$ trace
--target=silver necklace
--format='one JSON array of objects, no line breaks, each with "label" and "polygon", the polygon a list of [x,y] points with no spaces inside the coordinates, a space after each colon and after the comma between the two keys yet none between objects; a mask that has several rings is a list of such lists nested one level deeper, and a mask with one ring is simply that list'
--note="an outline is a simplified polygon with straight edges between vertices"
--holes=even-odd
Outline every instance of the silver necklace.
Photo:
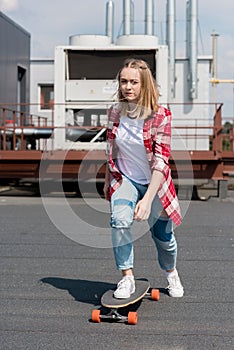
[{"label": "silver necklace", "polygon": [[132,117],[130,113],[127,113],[128,118],[133,119],[137,119],[138,117],[138,115],[132,115]]},{"label": "silver necklace", "polygon": [[127,114],[127,116],[131,119],[137,119],[139,116],[140,115],[139,110],[139,106],[136,106],[134,109],[130,110],[126,110]]}]

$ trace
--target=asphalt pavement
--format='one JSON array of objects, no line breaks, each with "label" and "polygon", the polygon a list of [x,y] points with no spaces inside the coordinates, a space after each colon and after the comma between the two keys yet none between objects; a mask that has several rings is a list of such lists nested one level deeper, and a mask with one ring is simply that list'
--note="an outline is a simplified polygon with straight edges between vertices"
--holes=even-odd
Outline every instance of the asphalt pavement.
[{"label": "asphalt pavement", "polygon": [[97,196],[89,196],[88,201],[73,196],[62,198],[57,194],[43,198],[30,195],[8,195],[2,191],[0,200],[0,350],[70,350],[113,349],[176,350],[194,350],[234,349],[233,294],[234,232],[234,196],[229,196],[224,200],[212,197],[205,201],[195,200],[191,201],[181,200],[184,216],[183,223],[175,231],[178,242],[178,268],[185,290],[185,297],[176,299],[169,297],[166,292],[167,282],[156,261],[156,251],[149,233],[142,228],[142,233],[135,241],[135,276],[148,278],[152,287],[161,289],[161,296],[159,301],[144,300],[132,308],[137,309],[139,319],[137,325],[109,322],[93,323],[90,319],[93,308],[107,312],[100,305],[101,295],[107,290],[114,287],[120,276],[115,268],[112,250],[110,246],[108,204]]}]

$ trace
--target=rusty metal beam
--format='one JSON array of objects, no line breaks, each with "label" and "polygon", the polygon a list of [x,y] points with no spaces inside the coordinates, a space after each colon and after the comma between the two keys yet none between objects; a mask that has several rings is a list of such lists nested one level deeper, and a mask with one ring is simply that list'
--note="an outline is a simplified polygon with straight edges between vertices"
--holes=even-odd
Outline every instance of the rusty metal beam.
[{"label": "rusty metal beam", "polygon": [[[83,179],[104,177],[105,169],[105,161],[106,157],[104,151],[55,151],[51,152],[31,151],[1,151],[0,158],[0,178],[4,179],[39,178],[39,177],[56,179],[60,178],[67,179]],[[213,151],[193,151],[189,152],[179,151],[173,151],[170,161],[172,173],[172,177],[179,178],[212,179],[216,180],[225,179],[228,173],[234,173],[234,152],[223,152],[218,158]]]}]

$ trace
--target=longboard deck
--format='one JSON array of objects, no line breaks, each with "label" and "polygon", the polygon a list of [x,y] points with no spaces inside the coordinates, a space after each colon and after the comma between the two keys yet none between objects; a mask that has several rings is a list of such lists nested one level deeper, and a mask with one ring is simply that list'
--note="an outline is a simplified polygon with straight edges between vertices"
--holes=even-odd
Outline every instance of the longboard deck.
[{"label": "longboard deck", "polygon": [[102,298],[101,299],[101,304],[105,307],[114,309],[115,308],[127,307],[129,305],[135,303],[141,299],[146,294],[150,287],[150,284],[148,280],[144,279],[136,279],[135,281],[136,291],[127,299],[118,299],[113,297],[114,290],[109,290],[103,294]]}]

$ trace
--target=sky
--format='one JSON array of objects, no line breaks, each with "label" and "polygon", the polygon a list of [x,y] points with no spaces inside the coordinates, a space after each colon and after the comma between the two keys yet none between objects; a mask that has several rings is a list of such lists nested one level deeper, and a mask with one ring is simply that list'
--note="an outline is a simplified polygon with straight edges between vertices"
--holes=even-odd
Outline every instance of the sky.
[{"label": "sky", "polygon": [[[31,34],[31,58],[53,58],[55,45],[69,45],[69,37],[76,34],[88,34],[105,35],[106,0],[42,0],[38,1],[28,0],[0,0],[0,10],[6,15]],[[216,2],[213,0],[198,0],[198,54],[212,56],[212,33],[218,34],[216,43],[217,47],[217,63],[216,67],[217,71],[217,79],[234,80],[234,27],[233,22],[234,0],[224,0]],[[185,48],[186,20],[186,0],[176,0],[176,53],[177,57],[184,56]],[[224,102],[223,115],[226,119],[233,118],[234,112],[234,83],[219,83],[212,93],[215,97],[217,102]],[[165,44],[166,16],[166,0],[154,0],[155,12],[155,19],[154,30],[159,39],[159,44]],[[135,34],[144,34],[144,0],[134,0]],[[122,33],[122,14],[123,0],[114,0],[115,15],[114,22],[114,34],[115,38]]]}]

